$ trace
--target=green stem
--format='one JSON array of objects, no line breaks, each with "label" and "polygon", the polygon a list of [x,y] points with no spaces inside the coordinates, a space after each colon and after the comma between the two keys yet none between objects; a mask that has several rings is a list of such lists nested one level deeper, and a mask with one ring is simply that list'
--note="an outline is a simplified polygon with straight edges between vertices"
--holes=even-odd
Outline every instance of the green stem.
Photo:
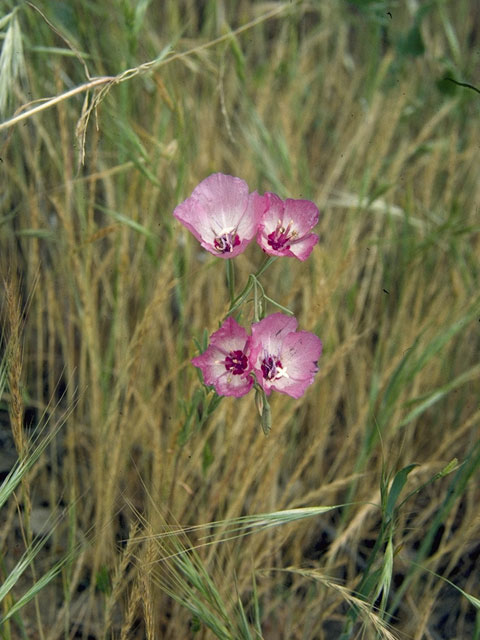
[{"label": "green stem", "polygon": [[[246,285],[239,295],[232,299],[232,295],[230,291],[230,307],[227,316],[231,315],[243,302],[246,298],[252,289],[254,283],[256,279],[260,277],[266,270],[277,258],[276,256],[266,258],[266,259],[258,271],[254,275],[252,274],[250,275]],[[228,278],[228,267],[227,265],[227,280]],[[230,259],[226,262],[229,263]]]},{"label": "green stem", "polygon": [[253,286],[254,276],[250,275],[247,284],[239,295],[231,302],[229,310],[227,314],[227,317],[233,313],[243,302],[246,298],[250,292]]},{"label": "green stem", "polygon": [[270,303],[283,311],[288,314],[293,316],[294,312],[275,301],[269,297],[265,294],[263,294],[264,299]]},{"label": "green stem", "polygon": [[230,309],[234,305],[235,299],[235,277],[234,264],[232,259],[226,259],[226,275],[228,288],[229,292],[230,302]]},{"label": "green stem", "polygon": [[256,273],[255,275],[257,278],[261,276],[271,264],[277,260],[277,256],[272,256],[270,257],[265,259],[264,263]]},{"label": "green stem", "polygon": [[260,318],[258,317],[260,316],[259,309],[259,302],[258,298],[257,285],[260,285],[259,284],[256,278],[253,279],[254,287],[254,322],[258,322]]},{"label": "green stem", "polygon": [[258,299],[257,286],[261,292],[261,297],[264,301],[268,302],[273,305],[290,315],[294,315],[292,311],[286,307],[275,301],[266,295],[263,287],[259,280],[255,276],[251,275],[250,277],[253,279],[254,287],[254,292],[255,322],[258,322],[261,316],[263,318],[262,306],[262,302]]}]

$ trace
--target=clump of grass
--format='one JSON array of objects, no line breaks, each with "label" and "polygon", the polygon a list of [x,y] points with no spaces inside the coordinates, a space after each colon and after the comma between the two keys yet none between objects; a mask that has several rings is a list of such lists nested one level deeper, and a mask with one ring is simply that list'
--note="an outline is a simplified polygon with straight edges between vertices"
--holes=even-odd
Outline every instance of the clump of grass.
[{"label": "clump of grass", "polygon": [[[6,341],[6,348],[0,364],[0,395],[4,395],[8,383],[12,407],[11,422],[14,441],[18,451],[18,458],[0,485],[0,509],[6,511],[9,506],[10,513],[5,522],[6,530],[2,531],[2,549],[0,557],[0,564],[3,580],[0,589],[0,600],[3,612],[0,618],[0,627],[5,638],[17,637],[11,625],[18,630],[22,637],[29,637],[22,616],[22,609],[31,602],[35,605],[37,625],[42,626],[38,597],[46,587],[54,581],[70,558],[71,551],[39,575],[35,567],[35,560],[50,539],[58,523],[58,518],[52,517],[50,522],[45,522],[42,527],[50,533],[34,536],[32,528],[32,479],[40,459],[59,431],[61,423],[45,434],[45,425],[41,431],[38,427],[33,438],[28,439],[23,431],[22,414],[22,401],[20,395],[20,376],[21,366],[18,330],[23,326],[18,314],[17,299],[10,283],[5,282],[7,314],[9,322],[15,321],[14,329]],[[13,558],[5,544],[14,511],[12,507],[17,510],[25,550],[18,561],[12,563]],[[30,572],[34,580],[21,596],[14,595],[15,589]]]},{"label": "clump of grass", "polygon": [[[477,165],[478,95],[466,87],[438,85],[447,70],[458,82],[470,82],[479,33],[469,30],[471,3],[388,6],[384,3],[218,3],[172,2],[47,3],[39,10],[7,1],[1,20],[0,97],[5,122],[1,123],[0,268],[10,322],[6,324],[0,403],[0,436],[17,445],[19,461],[6,471],[0,507],[6,514],[0,535],[2,557],[22,538],[20,520],[43,509],[52,517],[59,504],[68,516],[42,547],[37,541],[35,520],[19,557],[1,571],[16,576],[4,598],[5,638],[34,631],[41,636],[150,637],[354,637],[399,636],[475,637],[475,577],[478,573],[478,406],[479,230],[475,209],[480,197]],[[190,361],[209,330],[225,317],[224,273],[173,220],[172,210],[202,178],[215,170],[242,176],[253,189],[313,199],[321,209],[320,243],[306,264],[278,260],[262,278],[274,300],[294,311],[303,327],[320,335],[325,345],[317,381],[300,403],[281,396],[272,400],[272,429],[266,441],[249,398],[222,400],[203,388]],[[238,258],[236,277],[239,288],[258,265],[254,247]],[[37,448],[31,444],[29,421],[43,423],[63,425]],[[310,513],[318,504],[329,507],[323,514],[267,528],[268,515]],[[32,505],[15,516],[23,480]],[[41,617],[36,616],[33,596],[41,603]]]}]

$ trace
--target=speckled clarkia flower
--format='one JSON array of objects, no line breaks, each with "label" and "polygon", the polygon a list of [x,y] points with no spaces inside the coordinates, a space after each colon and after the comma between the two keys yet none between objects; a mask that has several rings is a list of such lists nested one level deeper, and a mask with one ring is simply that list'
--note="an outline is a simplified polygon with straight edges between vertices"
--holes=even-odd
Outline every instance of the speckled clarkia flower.
[{"label": "speckled clarkia flower", "polygon": [[322,351],[322,344],[320,340],[315,334],[305,331],[296,331],[297,325],[297,320],[281,313],[275,313],[252,325],[252,336],[250,342],[249,359],[257,380],[267,395],[273,390],[290,395],[295,398],[300,398],[304,393],[307,387],[313,382],[315,373],[319,370],[317,363]]},{"label": "speckled clarkia flower", "polygon": [[273,256],[295,257],[302,261],[307,259],[318,240],[318,236],[310,231],[317,224],[319,217],[319,210],[313,202],[307,200],[289,199],[283,200],[273,193],[265,193],[265,210],[260,221],[257,236],[257,242],[266,253]]},{"label": "speckled clarkia flower", "polygon": [[252,368],[249,359],[249,347],[250,339],[246,332],[232,317],[228,317],[217,331],[212,334],[209,346],[203,354],[192,359],[192,363],[201,369],[205,384],[213,385],[218,395],[240,397],[248,393],[253,384],[253,379],[250,373]]},{"label": "speckled clarkia flower", "polygon": [[261,217],[265,208],[265,196],[259,196],[257,192],[250,193],[247,183],[239,178],[219,173],[215,173],[203,180],[194,190],[191,196],[175,208],[174,215],[199,241],[202,247],[214,255],[223,258],[232,258],[243,252],[256,233]]}]

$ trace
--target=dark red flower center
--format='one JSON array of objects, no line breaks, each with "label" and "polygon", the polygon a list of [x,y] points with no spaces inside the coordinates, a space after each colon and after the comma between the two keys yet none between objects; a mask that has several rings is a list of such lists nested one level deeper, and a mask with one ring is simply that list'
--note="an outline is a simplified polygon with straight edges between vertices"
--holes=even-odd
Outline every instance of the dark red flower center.
[{"label": "dark red flower center", "polygon": [[240,244],[240,239],[238,235],[233,230],[232,232],[228,232],[214,239],[214,246],[216,250],[220,253],[228,253],[232,252],[234,248]]},{"label": "dark red flower center", "polygon": [[236,350],[230,352],[228,356],[225,359],[225,368],[229,371],[234,375],[242,375],[247,368],[248,364],[248,360],[246,355],[240,350]]},{"label": "dark red flower center", "polygon": [[276,229],[271,233],[267,237],[268,243],[274,250],[289,249],[290,245],[289,242],[299,234],[293,228],[292,230],[293,221],[290,221],[287,227],[284,227],[279,219]]},{"label": "dark red flower center", "polygon": [[275,356],[265,356],[262,362],[261,367],[264,379],[271,380],[276,379],[280,377],[284,374],[281,361]]}]

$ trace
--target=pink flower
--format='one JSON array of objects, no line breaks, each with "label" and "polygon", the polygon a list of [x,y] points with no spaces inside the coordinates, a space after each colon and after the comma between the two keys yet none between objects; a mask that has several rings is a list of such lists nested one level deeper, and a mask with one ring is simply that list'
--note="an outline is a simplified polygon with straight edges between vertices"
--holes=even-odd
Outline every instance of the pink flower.
[{"label": "pink flower", "polygon": [[252,325],[252,336],[250,346],[250,363],[256,375],[257,380],[268,396],[272,390],[287,394],[298,399],[303,395],[307,387],[313,382],[315,374],[318,370],[317,362],[322,352],[322,343],[316,335],[306,331],[296,332],[297,322],[295,318],[287,316],[281,313],[275,313]]},{"label": "pink flower", "polygon": [[286,256],[295,257],[302,261],[307,259],[318,240],[318,236],[310,231],[317,224],[319,217],[319,210],[313,202],[306,200],[291,199],[281,200],[275,193],[266,193],[264,197],[266,201],[266,209],[258,227],[257,241],[266,253],[275,256]]},{"label": "pink flower", "polygon": [[255,192],[250,195],[247,183],[239,178],[219,173],[215,173],[203,180],[194,190],[191,196],[175,208],[174,215],[200,242],[203,247],[212,254],[224,258],[232,258],[243,252],[256,233],[260,218],[265,207],[265,198]]},{"label": "pink flower", "polygon": [[205,384],[214,386],[216,391],[219,395],[240,397],[248,393],[253,384],[253,378],[249,375],[252,368],[248,359],[250,339],[246,332],[232,317],[228,317],[218,331],[214,332],[210,339],[210,344],[205,352],[199,356],[192,359],[192,363],[202,370]]}]

